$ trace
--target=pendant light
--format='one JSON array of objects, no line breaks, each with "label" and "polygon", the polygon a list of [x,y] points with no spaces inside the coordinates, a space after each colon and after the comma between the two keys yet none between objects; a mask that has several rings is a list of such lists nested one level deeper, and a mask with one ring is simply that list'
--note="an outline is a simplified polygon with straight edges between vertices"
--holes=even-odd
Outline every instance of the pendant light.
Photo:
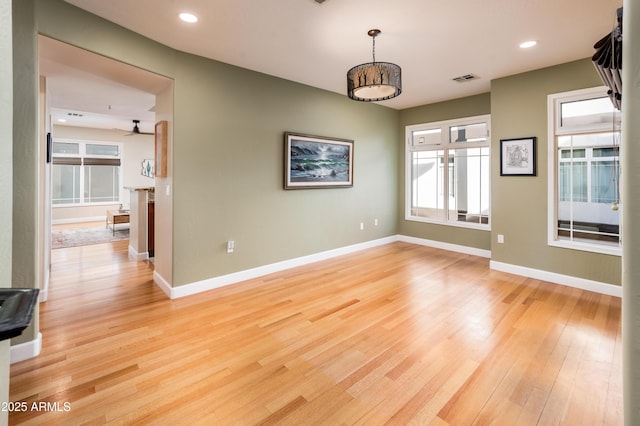
[{"label": "pendant light", "polygon": [[394,98],[402,93],[401,80],[401,69],[398,65],[387,62],[376,62],[375,55],[375,39],[382,31],[378,29],[370,29],[367,34],[373,39],[373,62],[358,65],[350,69],[347,74],[348,97],[354,100],[366,102],[381,101]]}]

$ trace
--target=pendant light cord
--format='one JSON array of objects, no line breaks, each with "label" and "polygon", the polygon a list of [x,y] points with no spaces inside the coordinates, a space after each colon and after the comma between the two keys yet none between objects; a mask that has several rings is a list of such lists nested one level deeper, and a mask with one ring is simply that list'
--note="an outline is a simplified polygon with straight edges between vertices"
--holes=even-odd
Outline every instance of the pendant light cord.
[{"label": "pendant light cord", "polygon": [[373,41],[372,43],[373,45],[372,51],[373,61],[374,64],[376,62],[375,57],[375,43],[376,35],[372,35]]}]

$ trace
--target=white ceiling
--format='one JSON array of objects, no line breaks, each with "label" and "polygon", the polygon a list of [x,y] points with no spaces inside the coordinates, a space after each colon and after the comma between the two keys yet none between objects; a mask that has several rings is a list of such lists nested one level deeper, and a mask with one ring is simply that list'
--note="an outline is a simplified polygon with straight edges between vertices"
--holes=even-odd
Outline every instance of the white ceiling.
[{"label": "white ceiling", "polygon": [[96,128],[132,130],[133,126],[132,119],[140,120],[139,128],[143,132],[152,132],[155,121],[155,95],[170,84],[170,79],[115,61],[46,37],[39,36],[39,72],[47,77],[46,83],[54,124]]},{"label": "white ceiling", "polygon": [[[245,68],[342,94],[346,93],[346,71],[355,65],[371,61],[371,38],[366,34],[370,28],[380,28],[382,33],[376,40],[376,60],[400,64],[403,75],[403,92],[398,98],[382,102],[385,106],[400,109],[487,92],[493,79],[592,56],[593,44],[615,27],[616,9],[622,5],[622,0],[385,0],[326,0],[322,5],[310,0],[134,0],[65,0],[70,3],[170,47]],[[124,95],[110,105],[135,107],[142,113],[151,106],[147,101],[138,106]],[[82,75],[69,72],[68,86],[62,91],[81,88]],[[197,24],[187,24],[178,20],[177,15],[185,10],[199,16]],[[479,79],[463,83],[453,82],[453,78],[470,73],[477,75]],[[519,49],[518,44],[526,40],[535,40],[539,43],[532,49]]]}]

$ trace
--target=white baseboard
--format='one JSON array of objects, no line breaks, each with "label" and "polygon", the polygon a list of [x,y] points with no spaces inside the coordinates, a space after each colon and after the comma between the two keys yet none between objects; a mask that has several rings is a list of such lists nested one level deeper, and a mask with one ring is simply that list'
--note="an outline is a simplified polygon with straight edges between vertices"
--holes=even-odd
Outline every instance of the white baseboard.
[{"label": "white baseboard", "polygon": [[128,247],[128,256],[131,260],[140,261],[145,260],[149,258],[149,253],[147,252],[141,252],[143,253],[137,252],[130,244]]},{"label": "white baseboard", "polygon": [[169,282],[162,276],[157,272],[154,269],[153,275],[153,279],[157,286],[171,299],[177,298],[176,297],[172,297],[172,292],[173,288]]},{"label": "white baseboard", "polygon": [[491,260],[490,265],[491,269],[541,280],[580,289],[613,296],[622,297],[622,287],[620,286],[595,281],[541,270],[510,264],[495,261]]},{"label": "white baseboard", "polygon": [[[379,239],[279,262],[183,285],[174,288],[166,279],[154,271],[154,281],[163,292],[171,299],[176,299],[270,274],[343,255],[378,246],[399,241],[487,258],[491,259],[491,251],[477,248],[401,235],[397,235]],[[492,269],[558,284],[613,296],[621,297],[623,289],[619,286],[541,270],[498,262],[490,260],[490,269]]]},{"label": "white baseboard", "polygon": [[384,238],[340,248],[292,259],[212,278],[176,287],[173,287],[158,274],[154,273],[154,280],[159,287],[172,299],[179,298],[225,286],[281,271],[351,253],[370,248],[394,242],[398,240],[397,236],[392,236]]},{"label": "white baseboard", "polygon": [[10,363],[12,364],[32,358],[36,357],[40,354],[42,347],[42,334],[38,333],[37,337],[34,340],[14,345],[10,347]]},{"label": "white baseboard", "polygon": [[106,217],[107,216],[104,215],[100,216],[88,217],[78,218],[74,218],[62,219],[52,220],[52,224],[56,225],[59,224],[81,223],[85,222],[106,221]]},{"label": "white baseboard", "polygon": [[491,258],[491,251],[489,250],[482,249],[437,241],[433,240],[430,240],[414,237],[399,235],[396,240],[400,241],[420,245],[456,252],[487,258]]}]

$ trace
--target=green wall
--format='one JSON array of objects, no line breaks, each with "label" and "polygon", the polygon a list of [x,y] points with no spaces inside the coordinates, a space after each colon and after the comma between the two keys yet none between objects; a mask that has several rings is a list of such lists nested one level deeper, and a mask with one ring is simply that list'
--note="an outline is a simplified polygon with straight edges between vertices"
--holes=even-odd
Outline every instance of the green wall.
[{"label": "green wall", "polygon": [[[554,143],[548,140],[547,115],[547,95],[603,85],[590,59],[586,59],[491,81],[492,138],[492,260],[601,282],[619,285],[621,281],[621,257],[547,246],[547,177],[549,173],[547,163],[548,147]],[[499,176],[499,139],[537,136],[537,177],[503,177]],[[505,244],[497,244],[497,234],[504,234]]]},{"label": "green wall", "polygon": [[[34,33],[28,29],[33,26],[34,14],[33,10],[28,4],[24,5],[20,2],[20,7],[14,7],[13,16],[14,93],[13,124],[13,212],[13,233],[21,237],[13,239],[13,253],[14,259],[34,257],[36,238],[37,196],[36,190],[38,145],[38,115],[37,111],[38,89],[37,60],[33,53],[36,49],[36,38]],[[34,265],[23,262],[13,262],[13,287],[32,287],[36,278]]]},{"label": "green wall", "polygon": [[[35,24],[35,7],[29,2],[14,1],[12,13],[13,57],[13,169],[12,268],[12,287],[21,288],[38,288],[37,248],[38,198],[37,186],[39,145],[38,140],[38,84],[36,48],[36,35],[32,29]],[[36,307],[32,324],[18,337],[12,339],[12,343],[31,341],[36,339],[38,330],[38,312]]]},{"label": "green wall", "polygon": [[[174,79],[173,182],[173,277],[165,277],[176,286],[332,249],[394,235],[396,230],[397,136],[399,112],[379,105],[354,102],[342,95],[317,89],[170,49],[58,0],[20,0],[22,9],[35,3],[36,23],[22,27],[34,40],[36,32]],[[355,141],[354,187],[341,189],[283,190],[284,131],[351,139]],[[27,86],[17,103],[32,108],[18,126],[28,128],[35,122],[35,90]],[[36,161],[34,153],[28,153],[22,162],[33,172]],[[31,48],[25,50],[24,65],[35,62],[36,50]],[[224,245],[230,238],[235,241],[237,251],[229,256]],[[35,220],[27,216],[24,223],[34,232]],[[19,265],[33,268],[25,256]],[[36,182],[28,181],[30,192],[35,192]],[[360,222],[365,222],[365,229],[360,232]],[[380,225],[373,227],[374,219],[378,219]]]},{"label": "green wall", "polygon": [[400,127],[398,136],[399,144],[399,157],[397,165],[399,172],[399,180],[397,188],[398,196],[398,234],[446,243],[460,245],[485,250],[491,250],[490,232],[486,230],[481,230],[405,220],[405,126],[487,114],[491,114],[491,99],[489,93],[477,95],[403,110],[400,113]]},{"label": "green wall", "polygon": [[[180,54],[175,84],[174,195],[174,286],[395,234],[397,176],[396,172],[398,112],[381,106],[354,102],[343,96],[186,54]],[[354,139],[354,187],[339,189],[283,190],[284,131]],[[235,240],[235,253],[229,256],[225,249],[226,240]],[[363,232],[358,228],[361,222],[366,224]],[[380,226],[372,226],[377,217]]]}]

